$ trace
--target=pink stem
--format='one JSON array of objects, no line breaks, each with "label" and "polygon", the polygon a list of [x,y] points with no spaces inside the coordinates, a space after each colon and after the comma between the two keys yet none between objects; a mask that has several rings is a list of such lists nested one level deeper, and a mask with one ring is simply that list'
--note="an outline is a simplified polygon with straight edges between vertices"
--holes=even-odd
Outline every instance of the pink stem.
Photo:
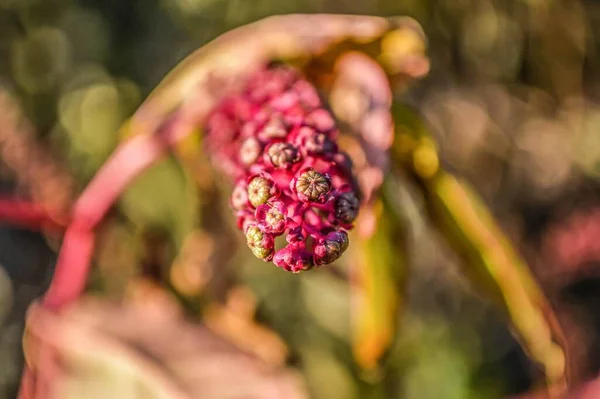
[{"label": "pink stem", "polygon": [[302,227],[305,233],[310,236],[317,241],[321,239],[323,235],[322,235],[320,231],[313,226],[306,224],[305,223]]},{"label": "pink stem", "polygon": [[333,205],[331,201],[321,204],[322,203],[311,203],[311,207],[319,209],[325,211],[329,212],[333,212],[334,210]]},{"label": "pink stem", "polygon": [[94,238],[93,230],[99,223],[120,195],[135,177],[150,166],[164,154],[163,143],[154,136],[141,135],[133,138],[121,145],[102,167],[75,203],[72,215],[72,221],[66,232],[51,285],[44,298],[43,304],[53,309],[57,309],[73,301],[84,291],[93,252]]},{"label": "pink stem", "polygon": [[118,148],[114,154],[107,161],[89,184],[75,203],[72,218],[72,223],[88,229],[94,229],[127,186],[141,173],[164,155],[164,149],[154,136],[135,136]]},{"label": "pink stem", "polygon": [[[44,307],[51,310],[58,310],[76,300],[84,290],[88,277],[94,246],[94,229],[108,211],[119,195],[135,177],[164,154],[159,140],[152,136],[137,136],[120,146],[115,153],[99,171],[74,205],[72,221],[65,234],[51,284],[42,301]],[[46,391],[52,371],[48,369],[53,354],[41,347],[37,374],[33,374],[29,367],[25,368],[19,397],[23,399],[46,396]]]},{"label": "pink stem", "polygon": [[42,303],[47,309],[56,310],[75,300],[83,291],[85,287],[94,247],[94,235],[92,231],[88,229],[83,229],[76,226],[70,226],[67,230],[65,235],[51,284],[43,299]]},{"label": "pink stem", "polygon": [[[42,301],[42,305],[47,309],[56,311],[75,301],[84,290],[88,277],[94,246],[94,229],[100,222],[119,196],[132,181],[136,177],[164,155],[166,148],[185,137],[191,130],[172,125],[156,135],[146,134],[138,135],[121,145],[96,174],[74,205],[70,224],[66,231],[51,284]],[[19,399],[46,397],[45,391],[49,382],[48,378],[53,372],[40,367],[35,373],[26,365],[21,383]],[[42,348],[38,366],[48,365],[53,353]]]},{"label": "pink stem", "polygon": [[308,234],[316,240],[321,239],[323,235],[320,230],[318,225],[321,223],[320,217],[316,213],[315,211],[309,208],[304,211],[304,218],[305,224],[304,222],[302,226],[306,233]]}]

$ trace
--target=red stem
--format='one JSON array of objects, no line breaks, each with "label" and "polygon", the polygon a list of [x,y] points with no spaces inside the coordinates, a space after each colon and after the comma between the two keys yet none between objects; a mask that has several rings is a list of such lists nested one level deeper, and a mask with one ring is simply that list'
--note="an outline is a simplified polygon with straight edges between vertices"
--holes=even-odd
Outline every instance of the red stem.
[{"label": "red stem", "polygon": [[[173,118],[170,124],[161,130],[160,125],[164,118],[162,112],[152,112],[161,105],[146,101],[145,106],[140,107],[130,122],[129,128],[139,135],[119,146],[112,157],[105,163],[74,205],[69,225],[66,231],[51,285],[42,301],[42,306],[49,310],[58,310],[71,303],[83,292],[87,280],[94,247],[94,229],[102,219],[126,187],[134,178],[164,155],[166,148],[186,137],[192,130],[183,123],[178,122],[183,118]],[[37,350],[35,368],[25,365],[18,397],[22,399],[42,398],[49,395],[49,385],[53,379],[52,349],[43,346]],[[17,200],[0,200],[0,219],[33,229],[66,227],[35,204]],[[196,111],[197,120],[204,120],[206,111]],[[135,123],[135,128],[130,127]]]},{"label": "red stem", "polygon": [[[99,171],[74,205],[71,222],[66,231],[57,262],[52,282],[42,302],[47,308],[55,310],[75,300],[84,291],[93,252],[94,240],[93,230],[102,219],[121,193],[136,176],[161,157],[164,152],[160,142],[151,136],[138,136],[123,144]],[[11,199],[0,199],[0,220],[8,221],[19,226],[37,230],[44,228],[60,228],[39,205],[27,201]]]},{"label": "red stem", "polygon": [[66,231],[54,274],[51,285],[45,295],[42,303],[47,309],[56,310],[75,300],[82,293],[85,288],[93,251],[94,243],[94,235],[92,231],[88,229],[77,228],[77,226],[70,226]]},{"label": "red stem", "polygon": [[20,227],[35,230],[50,229],[57,230],[61,230],[65,226],[61,226],[54,220],[37,204],[29,201],[11,198],[0,198],[0,221],[6,222]]},{"label": "red stem", "polygon": [[119,196],[132,181],[136,177],[160,158],[164,153],[163,143],[154,136],[141,135],[133,138],[121,145],[100,169],[75,203],[70,224],[65,235],[52,281],[43,301],[44,306],[54,309],[58,309],[73,301],[83,292],[87,279],[93,251],[94,241],[94,229],[100,222]]},{"label": "red stem", "polygon": [[[94,248],[94,230],[120,195],[133,180],[142,172],[163,156],[168,148],[191,132],[183,125],[172,124],[158,134],[146,131],[119,146],[114,153],[100,169],[81,195],[74,205],[70,224],[66,231],[51,284],[42,301],[42,305],[48,310],[57,311],[74,301],[83,293],[87,281]],[[51,377],[53,371],[41,366],[34,372],[26,365],[19,395],[20,399],[37,398],[39,394],[44,395],[44,387]],[[37,366],[49,365],[53,352],[41,349]]]}]

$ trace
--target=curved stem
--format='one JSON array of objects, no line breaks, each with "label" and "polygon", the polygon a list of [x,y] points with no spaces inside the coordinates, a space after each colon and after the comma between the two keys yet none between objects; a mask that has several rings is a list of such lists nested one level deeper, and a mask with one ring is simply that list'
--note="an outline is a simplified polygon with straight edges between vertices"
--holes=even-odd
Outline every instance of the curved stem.
[{"label": "curved stem", "polygon": [[137,176],[160,158],[164,153],[161,143],[155,136],[135,136],[120,147],[98,172],[76,202],[72,214],[71,223],[66,232],[57,263],[55,273],[49,289],[44,298],[43,305],[57,309],[69,303],[78,297],[83,291],[87,278],[93,251],[94,241],[93,229],[98,225],[118,197],[133,180]]}]

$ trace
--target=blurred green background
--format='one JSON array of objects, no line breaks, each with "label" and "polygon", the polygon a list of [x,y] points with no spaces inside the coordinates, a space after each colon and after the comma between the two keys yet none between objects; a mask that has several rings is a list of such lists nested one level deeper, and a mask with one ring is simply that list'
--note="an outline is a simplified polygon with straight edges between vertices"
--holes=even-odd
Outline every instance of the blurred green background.
[{"label": "blurred green background", "polygon": [[[576,353],[584,377],[596,373],[598,319],[592,312],[599,299],[595,264],[600,258],[589,232],[578,230],[571,216],[578,212],[591,218],[600,202],[596,183],[600,173],[600,77],[599,71],[600,1],[505,0],[305,0],[301,1],[243,0],[0,0],[0,91],[14,97],[36,129],[36,139],[67,166],[81,188],[118,144],[117,129],[170,69],[193,50],[231,28],[277,13],[338,13],[412,16],[423,26],[428,37],[431,74],[397,99],[418,107],[437,138],[445,165],[473,183],[528,261],[568,324],[567,335],[580,343]],[[458,261],[429,227],[418,195],[404,190],[390,197],[412,217],[407,236],[411,272],[407,304],[391,348],[379,368],[367,373],[359,370],[351,354],[349,270],[344,258],[329,271],[291,275],[254,260],[241,243],[221,193],[214,183],[199,189],[173,158],[143,176],[122,199],[120,211],[102,230],[94,287],[118,298],[130,280],[141,273],[168,283],[191,314],[199,315],[208,303],[225,301],[227,288],[235,284],[249,286],[257,299],[257,319],[277,332],[289,347],[291,365],[303,371],[313,398],[355,398],[452,399],[498,398],[530,389],[534,372],[497,311],[471,289],[458,272]],[[0,356],[0,399],[14,395],[21,366],[20,339],[25,306],[43,291],[53,267],[55,243],[36,234],[4,228],[0,232]],[[24,191],[5,164],[0,171],[5,193]],[[568,250],[555,254],[556,246],[545,238],[553,233],[564,238]],[[389,177],[386,188],[402,185],[401,178]],[[0,130],[5,127],[0,109]]]}]

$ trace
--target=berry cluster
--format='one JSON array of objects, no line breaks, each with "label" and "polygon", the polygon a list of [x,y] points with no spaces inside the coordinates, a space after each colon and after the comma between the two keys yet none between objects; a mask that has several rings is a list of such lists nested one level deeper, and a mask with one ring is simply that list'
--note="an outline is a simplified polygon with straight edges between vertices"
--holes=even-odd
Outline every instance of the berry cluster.
[{"label": "berry cluster", "polygon": [[[253,76],[241,91],[224,99],[211,113],[207,121],[206,138],[207,149],[216,164],[236,180],[230,203],[238,218],[238,225],[243,231],[249,247],[255,256],[266,261],[272,261],[278,266],[288,271],[297,272],[333,262],[347,249],[349,241],[346,230],[351,229],[358,212],[359,204],[355,180],[352,175],[352,164],[347,154],[339,151],[335,141],[338,131],[331,113],[324,108],[315,88],[290,67],[278,66],[262,70]],[[275,250],[275,238],[285,234],[287,245],[279,250]]]}]

